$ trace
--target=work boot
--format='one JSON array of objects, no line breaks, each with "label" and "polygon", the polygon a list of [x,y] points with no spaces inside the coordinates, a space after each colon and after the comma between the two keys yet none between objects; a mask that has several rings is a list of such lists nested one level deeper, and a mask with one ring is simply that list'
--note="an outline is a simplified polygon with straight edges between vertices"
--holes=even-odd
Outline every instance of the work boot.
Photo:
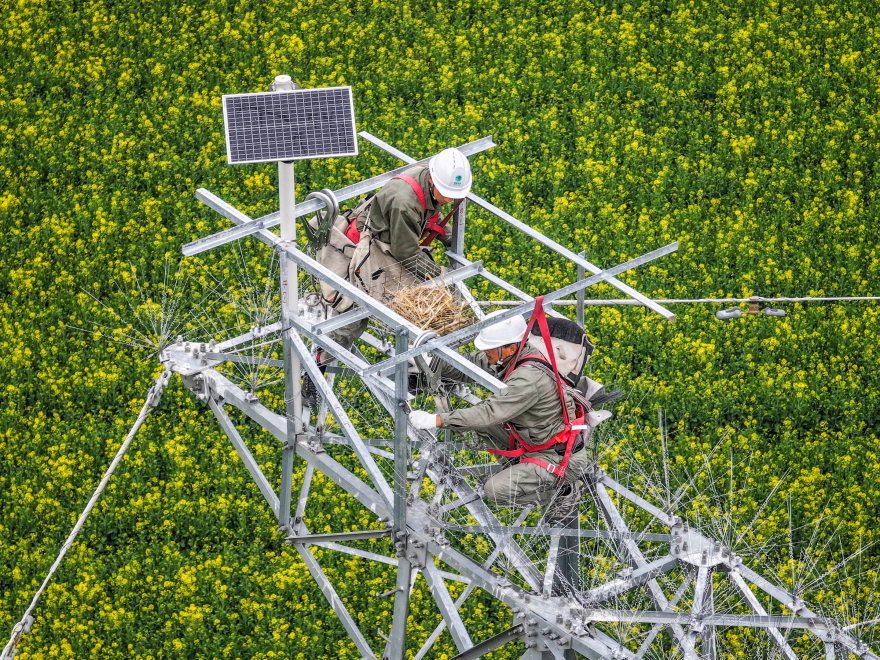
[{"label": "work boot", "polygon": [[576,520],[579,510],[579,506],[583,488],[583,483],[579,478],[573,482],[562,486],[549,506],[545,514],[545,518],[548,524],[553,527],[564,526],[570,522]]}]

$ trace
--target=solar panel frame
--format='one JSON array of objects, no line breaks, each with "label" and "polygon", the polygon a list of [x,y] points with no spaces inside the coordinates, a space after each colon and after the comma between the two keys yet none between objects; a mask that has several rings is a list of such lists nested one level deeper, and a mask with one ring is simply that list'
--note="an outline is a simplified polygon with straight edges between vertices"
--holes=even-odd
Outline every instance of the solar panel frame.
[{"label": "solar panel frame", "polygon": [[350,86],[223,95],[222,99],[228,164],[240,164],[299,160],[358,155],[358,149],[352,90]]}]

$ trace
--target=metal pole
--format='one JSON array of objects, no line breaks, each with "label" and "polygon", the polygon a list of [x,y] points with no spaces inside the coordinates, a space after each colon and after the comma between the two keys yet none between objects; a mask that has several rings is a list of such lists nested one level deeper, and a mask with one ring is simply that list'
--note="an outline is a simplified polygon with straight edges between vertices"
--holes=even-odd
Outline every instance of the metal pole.
[{"label": "metal pole", "polygon": [[[291,346],[290,333],[295,331],[289,319],[298,313],[298,271],[296,263],[282,252],[280,260],[282,311],[285,394],[287,425],[287,437],[283,448],[281,484],[279,502],[278,521],[281,528],[289,529],[292,491],[292,480],[297,436],[302,433],[302,403],[300,373],[301,369],[299,357]],[[278,161],[278,180],[280,219],[280,233],[282,241],[296,245],[295,178],[293,161]],[[294,89],[290,76],[280,75],[275,78],[275,91],[290,91]]]},{"label": "metal pole", "polygon": [[[585,290],[581,289],[577,294],[577,322],[579,326],[583,328],[585,324],[584,312],[585,298]],[[577,278],[579,282],[585,278],[585,267],[579,264],[577,266]],[[585,257],[585,251],[581,251],[578,256]]]},{"label": "metal pole", "polygon": [[[398,550],[398,568],[392,627],[382,660],[402,660],[406,646],[406,629],[412,567],[408,557],[406,516],[407,496],[407,425],[408,361],[397,363],[395,370],[394,458],[393,540]],[[408,347],[408,335],[405,328],[398,328],[395,337],[395,352],[405,352]]]},{"label": "metal pole", "polygon": [[[467,200],[463,200],[453,216],[452,238],[451,245],[451,250],[460,255],[465,256],[464,249],[466,218],[466,210]],[[449,268],[453,269],[458,266],[452,261]]]}]

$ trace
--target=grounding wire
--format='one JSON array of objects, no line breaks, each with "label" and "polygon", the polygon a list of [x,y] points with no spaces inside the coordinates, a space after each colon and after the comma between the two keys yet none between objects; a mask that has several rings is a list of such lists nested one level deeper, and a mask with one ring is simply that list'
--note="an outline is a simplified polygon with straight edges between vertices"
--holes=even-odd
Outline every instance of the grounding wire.
[{"label": "grounding wire", "polygon": [[[718,304],[759,302],[766,303],[832,302],[853,301],[880,301],[880,296],[818,297],[784,297],[768,298],[756,296],[749,298],[710,298],[688,299],[656,299],[652,301],[661,304],[713,303]],[[588,299],[583,301],[584,305],[602,306],[607,305],[623,305],[642,306],[640,301],[632,299]],[[498,300],[500,301],[482,300],[475,303],[481,306],[514,306],[521,305],[523,301]],[[572,306],[580,304],[578,300],[564,299],[551,301],[551,305]]]},{"label": "grounding wire", "polygon": [[148,416],[158,404],[165,386],[170,378],[171,372],[167,369],[156,381],[155,385],[149,391],[143,406],[135,422],[105,473],[102,479],[60,550],[56,559],[18,624],[14,626],[10,639],[0,654],[0,660],[11,658],[15,647],[23,634],[29,627],[29,618],[54,574],[63,560],[67,552],[72,546],[94,507],[107,485],[109,481],[131,444],[136,434]]}]

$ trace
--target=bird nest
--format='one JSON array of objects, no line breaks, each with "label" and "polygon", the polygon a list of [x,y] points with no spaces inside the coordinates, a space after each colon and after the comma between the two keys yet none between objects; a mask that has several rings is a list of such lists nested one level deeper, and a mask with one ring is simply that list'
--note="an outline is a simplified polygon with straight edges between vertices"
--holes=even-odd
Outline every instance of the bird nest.
[{"label": "bird nest", "polygon": [[402,289],[396,293],[391,304],[393,310],[423,330],[431,330],[442,336],[472,324],[476,319],[470,307],[441,282],[439,283],[430,278],[428,283],[415,287]]}]

